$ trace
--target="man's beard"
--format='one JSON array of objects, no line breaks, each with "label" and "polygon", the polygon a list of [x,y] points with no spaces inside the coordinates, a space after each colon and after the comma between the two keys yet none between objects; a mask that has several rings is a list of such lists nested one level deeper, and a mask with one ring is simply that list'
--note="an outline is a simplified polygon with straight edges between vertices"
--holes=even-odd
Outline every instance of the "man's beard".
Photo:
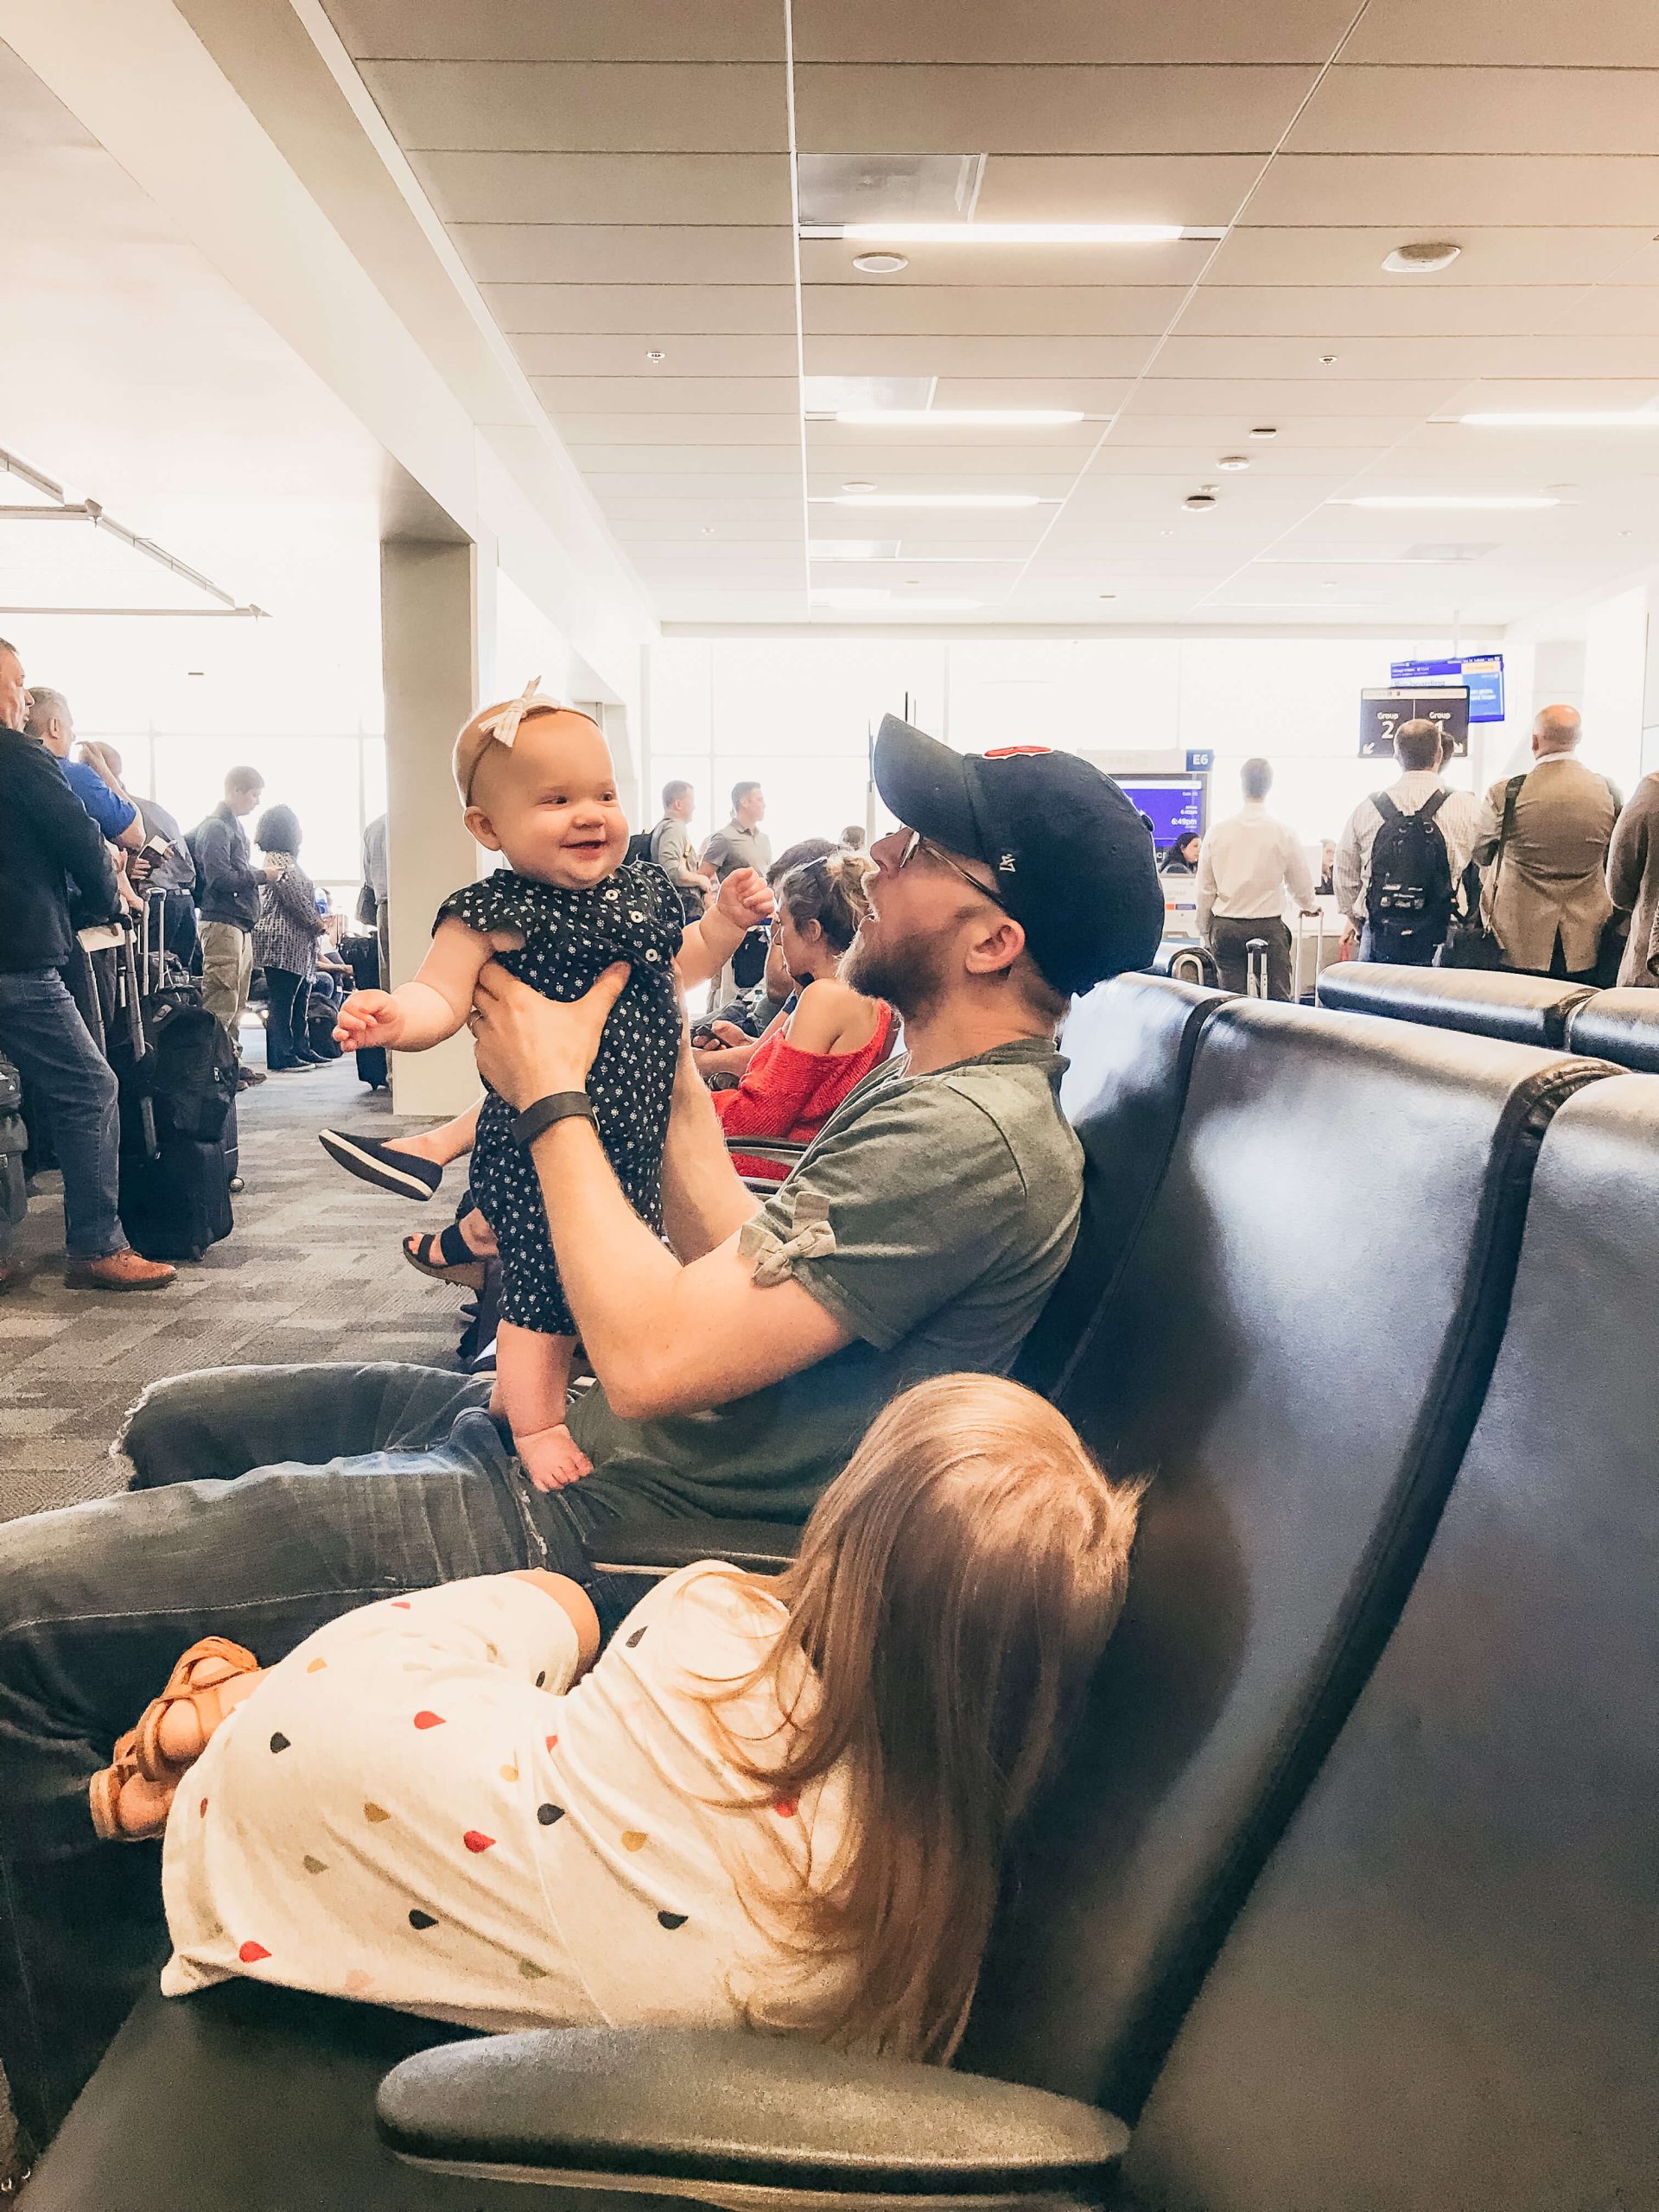
[{"label": "man's beard", "polygon": [[943,995],[945,976],[943,944],[956,926],[952,924],[931,934],[919,934],[896,944],[868,942],[861,931],[840,966],[842,979],[863,995],[888,1001],[903,1020],[912,1023],[924,1017]]}]

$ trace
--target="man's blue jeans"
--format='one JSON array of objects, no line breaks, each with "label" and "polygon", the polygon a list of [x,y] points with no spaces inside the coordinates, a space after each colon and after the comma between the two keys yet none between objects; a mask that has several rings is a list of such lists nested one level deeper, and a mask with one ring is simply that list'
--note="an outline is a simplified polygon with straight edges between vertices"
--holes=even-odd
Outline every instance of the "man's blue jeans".
[{"label": "man's blue jeans", "polygon": [[63,1183],[67,1253],[73,1258],[101,1258],[127,1247],[118,1214],[118,1128],[117,1078],[94,1044],[78,1008],[56,970],[0,973],[0,1049],[16,1064],[34,1101],[45,1107]]},{"label": "man's blue jeans", "polygon": [[[588,1580],[583,1539],[595,1525],[575,1486],[544,1497],[527,1491],[508,1444],[486,1409],[490,1378],[390,1364],[220,1370],[156,1385],[132,1414],[123,1440],[135,1469],[134,1493],[0,1524],[0,2056],[26,2136],[43,2148],[139,1994],[153,1983],[166,1953],[156,1845],[101,1846],[89,1825],[87,1783],[192,1641],[225,1633],[272,1663],[327,1620],[371,1599],[456,1579],[540,1565]],[[594,1591],[607,1630],[624,1608],[601,1586]]]}]

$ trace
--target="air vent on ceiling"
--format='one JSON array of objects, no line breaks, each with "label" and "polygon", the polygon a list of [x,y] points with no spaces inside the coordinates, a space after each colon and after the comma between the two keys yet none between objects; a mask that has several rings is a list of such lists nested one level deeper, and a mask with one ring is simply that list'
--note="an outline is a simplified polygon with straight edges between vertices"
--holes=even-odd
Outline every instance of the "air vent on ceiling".
[{"label": "air vent on ceiling", "polygon": [[798,159],[801,227],[810,229],[869,221],[963,219],[972,216],[985,163],[984,155],[862,155],[802,154]]}]

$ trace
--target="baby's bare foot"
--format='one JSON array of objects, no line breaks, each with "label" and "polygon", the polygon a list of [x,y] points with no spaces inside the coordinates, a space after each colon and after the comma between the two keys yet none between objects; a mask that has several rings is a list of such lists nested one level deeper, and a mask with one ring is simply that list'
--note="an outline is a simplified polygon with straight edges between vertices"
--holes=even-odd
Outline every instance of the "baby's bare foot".
[{"label": "baby's bare foot", "polygon": [[548,1492],[567,1486],[592,1472],[592,1462],[575,1443],[566,1426],[561,1424],[524,1435],[515,1435],[514,1441],[523,1466],[532,1485],[540,1491]]}]

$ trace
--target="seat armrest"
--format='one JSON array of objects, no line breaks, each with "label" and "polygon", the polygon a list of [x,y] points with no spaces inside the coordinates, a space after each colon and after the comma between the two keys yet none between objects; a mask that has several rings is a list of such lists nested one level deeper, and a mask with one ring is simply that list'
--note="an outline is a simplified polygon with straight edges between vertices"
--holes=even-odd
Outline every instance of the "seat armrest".
[{"label": "seat armrest", "polygon": [[702,1560],[720,1560],[756,1573],[777,1573],[791,1563],[802,1533],[798,1524],[705,1518],[671,1518],[626,1526],[598,1533],[592,1541],[593,1564],[596,1571],[627,1573],[647,1580]]},{"label": "seat armrest", "polygon": [[1042,2090],[931,2066],[851,2056],[801,2040],[716,2031],[581,2028],[512,2034],[431,2050],[404,2061],[383,2079],[376,2102],[379,2133],[397,2157],[426,2164],[569,2186],[580,2181],[713,2198],[760,2190],[850,2202],[873,2196],[976,2201],[1038,2195],[1099,2199],[1128,2141],[1123,2124],[1093,2107]]}]

